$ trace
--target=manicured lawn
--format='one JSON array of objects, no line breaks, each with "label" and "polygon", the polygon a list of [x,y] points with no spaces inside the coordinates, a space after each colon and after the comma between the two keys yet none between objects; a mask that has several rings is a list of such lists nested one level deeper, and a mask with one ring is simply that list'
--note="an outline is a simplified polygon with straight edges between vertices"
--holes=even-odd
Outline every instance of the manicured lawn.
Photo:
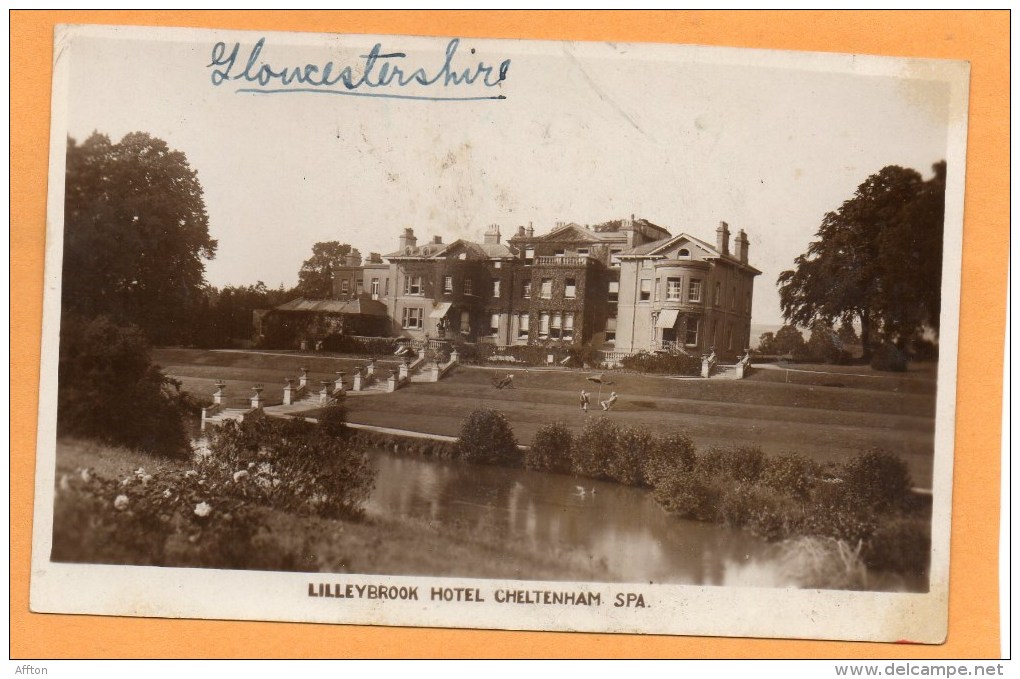
[{"label": "manicured lawn", "polygon": [[[821,461],[842,461],[870,447],[879,447],[901,456],[907,463],[916,486],[931,487],[934,430],[935,382],[930,368],[897,376],[875,375],[866,367],[854,367],[859,374],[823,374],[827,366],[797,366],[788,384],[780,371],[757,370],[746,380],[677,379],[607,372],[601,398],[616,390],[620,399],[609,416],[622,424],[659,431],[686,431],[700,447],[759,444],[767,454],[800,453]],[[349,396],[346,404],[352,422],[456,436],[463,420],[475,408],[496,408],[507,414],[521,443],[529,444],[540,426],[557,419],[579,432],[585,418],[577,403],[580,389],[591,391],[594,410],[599,387],[584,378],[592,373],[514,369],[494,370],[461,366],[439,384],[415,383],[395,393]],[[365,363],[355,359],[160,349],[155,359],[197,395],[211,395],[216,377],[228,379],[228,397],[247,398],[252,382],[265,382],[268,402],[280,402],[284,376],[296,377],[301,364],[313,368],[312,383],[336,377],[333,371]],[[513,371],[516,389],[496,390],[491,381]]]}]

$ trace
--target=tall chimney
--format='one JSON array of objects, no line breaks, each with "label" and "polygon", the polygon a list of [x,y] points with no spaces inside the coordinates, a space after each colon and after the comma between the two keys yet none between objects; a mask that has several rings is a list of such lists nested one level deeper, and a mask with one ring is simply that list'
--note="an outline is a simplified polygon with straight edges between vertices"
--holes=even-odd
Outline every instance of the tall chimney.
[{"label": "tall chimney", "polygon": [[724,221],[720,221],[719,226],[717,229],[717,250],[724,255],[729,255],[729,235],[728,224]]},{"label": "tall chimney", "polygon": [[734,243],[735,255],[741,263],[747,264],[748,260],[748,253],[749,241],[743,229],[740,229]]},{"label": "tall chimney", "polygon": [[530,239],[534,237],[534,231],[533,222],[528,221],[530,222],[526,231],[526,236],[529,240]]},{"label": "tall chimney", "polygon": [[484,236],[483,242],[486,244],[499,244],[501,239],[499,224],[490,224]]},{"label": "tall chimney", "polygon": [[521,238],[525,237],[525,228],[523,225],[519,225],[518,228],[517,232],[516,237]]},{"label": "tall chimney", "polygon": [[402,252],[408,247],[415,248],[417,241],[412,228],[409,227],[405,228],[404,232],[399,238],[399,248]]}]

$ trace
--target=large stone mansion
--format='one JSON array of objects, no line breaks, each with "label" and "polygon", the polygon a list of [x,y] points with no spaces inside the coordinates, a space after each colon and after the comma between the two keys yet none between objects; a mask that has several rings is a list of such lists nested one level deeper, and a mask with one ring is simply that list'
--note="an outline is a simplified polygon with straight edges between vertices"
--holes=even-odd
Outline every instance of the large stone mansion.
[{"label": "large stone mansion", "polygon": [[348,332],[420,339],[457,339],[503,345],[586,343],[596,348],[627,353],[681,347],[691,353],[708,353],[713,347],[720,356],[735,356],[749,345],[754,277],[762,273],[748,263],[748,239],[743,230],[738,231],[731,247],[728,224],[720,222],[714,245],[684,233],[672,236],[665,228],[634,217],[591,226],[560,222],[548,233],[537,234],[532,226],[521,226],[505,241],[498,225],[491,225],[479,243],[461,239],[447,244],[438,236],[421,243],[411,227],[402,231],[396,251],[364,261],[354,249],[343,266],[333,272],[333,300],[293,300],[277,310],[346,315]]}]

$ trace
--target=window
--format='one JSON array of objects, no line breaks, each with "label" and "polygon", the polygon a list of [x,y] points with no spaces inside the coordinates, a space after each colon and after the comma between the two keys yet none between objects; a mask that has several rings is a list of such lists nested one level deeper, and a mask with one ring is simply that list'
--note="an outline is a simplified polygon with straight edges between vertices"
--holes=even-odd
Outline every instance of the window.
[{"label": "window", "polygon": [[552,279],[548,278],[543,278],[541,281],[541,299],[551,299],[552,295]]},{"label": "window", "polygon": [[423,294],[422,280],[421,276],[405,276],[404,281],[404,293],[408,295],[419,295]]},{"label": "window", "polygon": [[345,294],[349,293],[350,289],[350,283],[349,279],[343,279],[341,282],[341,293]]},{"label": "window", "polygon": [[646,302],[650,301],[651,297],[651,279],[642,279],[640,282],[640,286],[639,301]]},{"label": "window", "polygon": [[549,312],[540,312],[540,325],[539,336],[542,338],[546,338],[549,336],[550,324],[550,316]]},{"label": "window", "polygon": [[689,258],[690,256],[690,251],[685,248],[681,248],[678,253],[678,257],[683,258]]},{"label": "window", "polygon": [[565,313],[563,319],[563,327],[562,336],[564,340],[572,340],[574,336],[574,313]]},{"label": "window", "polygon": [[700,318],[688,318],[687,320],[685,336],[685,344],[688,346],[698,346],[698,335]]},{"label": "window", "polygon": [[608,285],[608,301],[613,302],[617,302],[619,294],[619,281],[610,281]]},{"label": "window", "polygon": [[499,333],[500,318],[500,314],[496,313],[492,313],[490,320],[490,336],[497,337]]},{"label": "window", "polygon": [[499,298],[501,291],[501,279],[493,279],[492,284],[492,298]]},{"label": "window", "polygon": [[678,277],[667,278],[667,295],[666,299],[669,301],[681,301],[682,297],[682,279]]},{"label": "window", "polygon": [[587,248],[578,248],[576,252],[578,256],[585,256],[589,255],[590,250]]},{"label": "window", "polygon": [[363,280],[359,278],[356,282],[356,291],[359,296],[363,293]]},{"label": "window", "polygon": [[557,249],[555,250],[554,251],[554,256],[557,257],[562,257],[566,254],[564,249]]},{"label": "window", "polygon": [[745,313],[749,315],[751,312],[751,292],[746,293]]},{"label": "window", "polygon": [[529,314],[523,313],[519,314],[518,327],[518,338],[527,338],[529,335],[529,322],[530,318]]},{"label": "window", "polygon": [[493,266],[494,266],[495,269],[500,269],[501,267],[501,261],[495,261]]},{"label": "window", "polygon": [[533,247],[525,248],[525,264],[528,265],[534,264],[533,263],[535,255],[535,251]]},{"label": "window", "polygon": [[733,349],[733,331],[732,324],[728,323],[726,327],[726,343],[728,351]]},{"label": "window", "polygon": [[470,313],[466,310],[462,310],[460,318],[460,332],[465,335],[469,334],[471,330],[470,325]]},{"label": "window", "polygon": [[386,280],[385,278],[385,284],[384,293],[387,297],[389,294],[389,278],[387,278]]},{"label": "window", "polygon": [[551,328],[549,334],[550,338],[555,339],[560,339],[562,335],[562,318],[561,314],[557,312],[552,315],[551,324]]},{"label": "window", "polygon": [[660,279],[656,278],[654,282],[654,302],[660,302]]},{"label": "window", "polygon": [[715,307],[721,305],[721,285],[717,282],[715,287],[714,302]]},{"label": "window", "polygon": [[374,298],[378,298],[380,291],[380,284],[378,278],[373,278],[371,282],[371,293]]},{"label": "window", "polygon": [[567,278],[565,282],[565,298],[576,298],[576,279],[572,278]]},{"label": "window", "polygon": [[409,308],[405,307],[403,311],[403,327],[410,329],[421,329],[423,326],[423,308]]},{"label": "window", "polygon": [[731,290],[731,310],[736,310],[736,287],[734,286]]},{"label": "window", "polygon": [[523,299],[530,299],[531,295],[531,281],[527,281],[523,283],[522,294]]},{"label": "window", "polygon": [[615,342],[616,336],[617,319],[614,315],[607,318],[605,336],[605,342]]},{"label": "window", "polygon": [[468,278],[463,281],[463,291],[465,295],[473,295],[473,283],[472,279]]},{"label": "window", "polygon": [[443,291],[446,293],[452,293],[453,289],[453,280],[452,276],[445,276],[443,280]]},{"label": "window", "polygon": [[622,249],[611,249],[610,254],[610,265],[617,268],[620,264],[619,254],[622,252]]},{"label": "window", "polygon": [[689,285],[688,302],[701,302],[701,279],[691,279]]}]

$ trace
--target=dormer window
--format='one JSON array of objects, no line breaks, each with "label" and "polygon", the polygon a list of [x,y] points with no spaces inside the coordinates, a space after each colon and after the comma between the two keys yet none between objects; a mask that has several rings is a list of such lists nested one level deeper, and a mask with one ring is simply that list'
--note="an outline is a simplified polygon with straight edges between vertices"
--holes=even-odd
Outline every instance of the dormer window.
[{"label": "dormer window", "polygon": [[683,248],[679,250],[678,255],[679,258],[688,258],[690,257],[690,253],[689,249],[685,248]]}]

